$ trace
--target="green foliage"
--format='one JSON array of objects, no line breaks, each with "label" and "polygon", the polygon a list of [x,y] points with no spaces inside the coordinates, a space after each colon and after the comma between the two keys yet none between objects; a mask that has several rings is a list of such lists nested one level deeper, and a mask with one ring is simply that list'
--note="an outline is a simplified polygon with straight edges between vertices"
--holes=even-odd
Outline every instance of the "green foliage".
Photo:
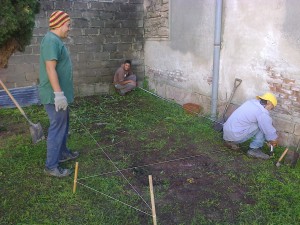
[{"label": "green foliage", "polygon": [[6,44],[9,40],[16,39],[20,46],[18,50],[23,51],[25,46],[29,44],[32,36],[32,32],[35,24],[35,14],[39,12],[39,2],[36,0],[1,0],[0,21],[0,48]]}]

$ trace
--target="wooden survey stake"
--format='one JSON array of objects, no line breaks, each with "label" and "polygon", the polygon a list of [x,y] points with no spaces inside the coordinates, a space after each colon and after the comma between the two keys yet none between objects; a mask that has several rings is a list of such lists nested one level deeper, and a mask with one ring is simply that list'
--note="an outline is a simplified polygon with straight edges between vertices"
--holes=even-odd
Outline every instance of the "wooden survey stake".
[{"label": "wooden survey stake", "polygon": [[78,172],[78,162],[76,162],[75,169],[74,178],[73,193],[73,195],[76,191],[77,180]]},{"label": "wooden survey stake", "polygon": [[153,224],[156,225],[157,225],[156,216],[155,203],[154,199],[153,184],[152,179],[152,175],[149,175],[149,180],[150,192],[151,200],[152,210]]}]

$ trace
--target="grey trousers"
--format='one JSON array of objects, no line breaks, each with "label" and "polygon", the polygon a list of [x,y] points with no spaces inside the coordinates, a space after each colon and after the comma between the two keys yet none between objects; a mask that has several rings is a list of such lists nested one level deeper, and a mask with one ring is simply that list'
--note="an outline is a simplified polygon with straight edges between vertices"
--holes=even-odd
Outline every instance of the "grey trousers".
[{"label": "grey trousers", "polygon": [[[115,88],[119,90],[121,94],[124,94],[134,89],[137,86],[135,86],[131,84],[119,85],[121,84],[117,84],[116,83]],[[133,74],[129,76],[124,79],[124,81],[132,80],[132,81],[136,82],[136,75]]]}]

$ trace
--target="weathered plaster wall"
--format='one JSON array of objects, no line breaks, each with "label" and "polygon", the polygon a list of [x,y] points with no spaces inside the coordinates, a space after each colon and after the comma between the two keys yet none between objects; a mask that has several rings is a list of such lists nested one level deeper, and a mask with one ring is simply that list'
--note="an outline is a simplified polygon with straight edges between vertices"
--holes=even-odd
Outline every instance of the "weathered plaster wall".
[{"label": "weathered plaster wall", "polygon": [[[272,91],[278,98],[278,106],[272,113],[274,124],[279,132],[281,144],[295,145],[300,136],[300,63],[300,34],[299,29],[300,1],[294,0],[223,0],[222,33],[222,42],[220,66],[219,93],[219,112],[223,112],[224,106],[232,91],[234,79],[239,78],[243,80],[233,99],[233,104],[240,105],[246,100],[268,91]],[[169,4],[169,39],[161,40],[145,39],[145,74],[149,80],[149,86],[159,94],[167,98],[173,99],[182,104],[186,102],[200,103],[206,112],[210,112],[210,103],[213,53],[214,22],[215,10],[215,1],[190,1],[171,0]],[[167,1],[151,0],[152,4],[160,4]]]},{"label": "weathered plaster wall", "polygon": [[9,60],[8,68],[0,71],[0,78],[6,83],[8,87],[21,87],[34,85],[38,84],[39,70],[39,49],[40,43],[43,37],[48,30],[48,20],[51,13],[55,10],[63,10],[69,13],[71,20],[71,29],[69,37],[65,42],[70,51],[72,59],[74,72],[74,83],[76,95],[90,95],[108,92],[113,79],[113,75],[124,59],[132,59],[133,69],[140,81],[144,78],[144,49],[143,45],[144,37],[143,19],[144,15],[143,4],[143,0],[117,0],[112,1],[92,0],[66,0],[62,1],[58,0],[40,0],[41,8],[40,12],[36,17],[36,24],[32,38],[31,45],[27,46],[25,52],[16,52]]},{"label": "weathered plaster wall", "polygon": [[[156,34],[153,35],[145,33],[145,74],[149,81],[150,88],[155,90],[160,95],[169,99],[173,99],[182,104],[190,101],[207,105],[203,109],[209,109],[209,97],[211,85],[212,58],[213,50],[214,18],[214,1],[208,0],[199,1],[197,0],[191,0],[183,2],[179,0],[165,1],[155,0],[145,5],[147,11],[156,8],[156,18],[155,22],[159,21],[161,10],[166,14],[165,10],[169,8],[169,19],[168,23],[169,34],[167,38],[164,34],[160,36]],[[149,23],[154,18],[145,17],[145,23]],[[165,17],[162,21],[163,25],[166,25]],[[147,5],[152,6],[147,9]]]}]

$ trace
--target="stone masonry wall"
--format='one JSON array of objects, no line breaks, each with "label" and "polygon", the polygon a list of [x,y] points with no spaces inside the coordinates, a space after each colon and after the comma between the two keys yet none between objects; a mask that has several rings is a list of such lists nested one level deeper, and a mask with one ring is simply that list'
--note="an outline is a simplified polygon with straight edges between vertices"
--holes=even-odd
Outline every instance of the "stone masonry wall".
[{"label": "stone masonry wall", "polygon": [[69,38],[65,42],[70,51],[72,59],[74,72],[74,83],[76,95],[90,95],[109,92],[114,73],[125,59],[132,59],[133,70],[136,74],[139,81],[142,81],[144,74],[144,65],[143,42],[144,37],[143,20],[143,0],[117,0],[112,1],[90,0],[40,0],[41,8],[40,12],[36,17],[36,24],[32,40],[30,45],[26,47],[25,52],[16,52],[10,59],[7,69],[1,70],[0,74],[0,78],[4,80],[8,87],[21,87],[34,85],[38,84],[39,70],[39,49],[40,43],[43,37],[48,30],[48,20],[51,13],[55,10],[64,10],[71,16],[71,29]]},{"label": "stone masonry wall", "polygon": [[144,24],[145,34],[145,39],[168,39],[169,37],[169,0],[145,0],[145,6],[144,4],[145,10],[145,20]]}]

